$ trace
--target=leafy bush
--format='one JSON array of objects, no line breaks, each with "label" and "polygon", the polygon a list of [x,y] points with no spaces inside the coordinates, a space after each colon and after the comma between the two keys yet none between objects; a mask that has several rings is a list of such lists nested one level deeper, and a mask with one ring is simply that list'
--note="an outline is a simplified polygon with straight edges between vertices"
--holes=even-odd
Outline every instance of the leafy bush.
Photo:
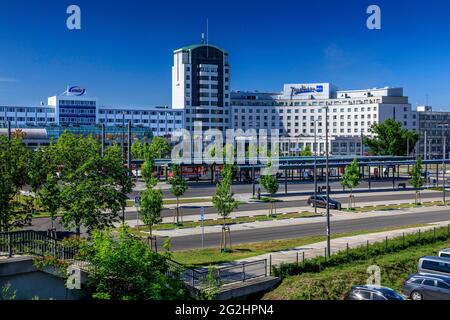
[{"label": "leafy bush", "polygon": [[305,260],[305,262],[297,264],[296,263],[282,264],[278,267],[273,267],[272,271],[274,275],[283,278],[292,275],[298,275],[307,272],[320,272],[329,267],[337,266],[354,261],[360,261],[369,259],[380,256],[385,254],[399,252],[405,249],[424,245],[446,240],[450,238],[449,227],[445,227],[434,230],[408,235],[389,240],[387,242],[380,242],[372,244],[368,246],[361,246],[357,248],[341,251],[333,255],[329,258],[321,257]]}]

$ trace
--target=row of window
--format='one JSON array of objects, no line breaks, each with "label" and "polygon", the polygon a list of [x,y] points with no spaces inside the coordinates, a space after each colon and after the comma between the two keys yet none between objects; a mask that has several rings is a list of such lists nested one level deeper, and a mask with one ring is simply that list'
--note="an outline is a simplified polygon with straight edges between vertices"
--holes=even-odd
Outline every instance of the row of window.
[{"label": "row of window", "polygon": [[72,106],[76,105],[85,106],[95,106],[96,104],[96,102],[94,101],[84,101],[64,100],[60,100],[59,103],[60,106],[64,106],[67,105]]},{"label": "row of window", "polygon": [[25,107],[0,107],[0,112],[25,113],[55,113],[55,110],[51,108],[39,108],[29,107],[31,108]]},{"label": "row of window", "polygon": [[31,123],[40,122],[55,122],[55,118],[49,117],[51,118],[37,117],[6,117],[0,116],[0,121],[22,122],[27,122]]},{"label": "row of window", "polygon": [[101,109],[100,111],[99,109],[99,114],[120,115],[124,115],[122,114],[129,115],[148,115],[157,116],[155,115],[162,116],[174,116],[174,115],[178,116],[182,116],[182,112],[172,112],[168,111],[164,112],[150,111],[134,111],[114,110],[109,110]]}]

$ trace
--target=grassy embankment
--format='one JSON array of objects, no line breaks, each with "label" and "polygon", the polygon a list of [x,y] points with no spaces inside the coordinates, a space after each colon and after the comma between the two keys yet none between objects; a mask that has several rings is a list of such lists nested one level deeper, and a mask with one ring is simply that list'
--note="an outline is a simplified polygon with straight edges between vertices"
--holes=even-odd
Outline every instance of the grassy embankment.
[{"label": "grassy embankment", "polygon": [[[232,251],[229,253],[222,253],[219,248],[211,248],[180,251],[176,251],[172,253],[174,261],[190,266],[202,266],[234,261],[273,252],[286,250],[327,240],[325,236],[313,236],[308,237],[280,240],[275,240],[255,243],[241,244],[232,246]],[[371,233],[403,229],[407,228],[422,227],[426,224],[417,224],[415,225],[408,225],[401,227],[384,228],[373,230],[362,230],[353,232],[336,234],[331,237],[333,239]],[[231,232],[231,240],[233,236]]]},{"label": "grassy embankment", "polygon": [[342,299],[344,293],[350,290],[351,286],[365,284],[369,276],[367,272],[367,268],[372,265],[376,265],[381,268],[381,285],[400,291],[403,281],[408,275],[416,272],[417,264],[419,258],[426,255],[436,255],[440,249],[450,247],[450,240],[436,243],[414,248],[410,248],[398,253],[388,254],[362,262],[356,262],[326,269],[320,273],[305,273],[301,275],[286,277],[277,288],[261,297],[264,300],[337,300]]}]

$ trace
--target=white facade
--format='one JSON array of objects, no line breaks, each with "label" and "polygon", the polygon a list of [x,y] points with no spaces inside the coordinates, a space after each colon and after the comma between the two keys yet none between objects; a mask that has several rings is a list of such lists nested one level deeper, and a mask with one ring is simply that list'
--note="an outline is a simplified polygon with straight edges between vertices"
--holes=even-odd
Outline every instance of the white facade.
[{"label": "white facade", "polygon": [[187,130],[193,131],[195,122],[201,122],[204,130],[213,129],[217,129],[224,130],[230,127],[230,69],[227,52],[215,46],[202,44],[189,46],[174,51],[174,57],[172,69],[172,108],[185,110],[185,114],[184,123]]},{"label": "white facade", "polygon": [[183,120],[184,114],[183,110],[177,110],[166,107],[153,107],[149,108],[145,107],[140,108],[132,107],[125,108],[101,106],[98,111],[97,122],[108,126],[113,126],[127,124],[130,120],[133,126],[144,127],[150,128],[154,136],[165,136],[172,135],[175,130],[183,128]]},{"label": "white facade", "polygon": [[[330,83],[323,84],[306,84],[296,85],[288,84],[284,86],[284,91],[280,93],[238,92],[232,92],[232,127],[246,130],[253,129],[267,129],[270,134],[270,129],[279,129],[283,150],[287,152],[302,150],[312,139],[316,135],[318,145],[313,149],[321,151],[320,145],[324,145],[325,135],[325,108],[328,107],[328,130],[330,141],[341,140],[338,147],[331,148],[338,154],[354,150],[355,154],[361,154],[361,135],[371,136],[370,128],[373,124],[383,122],[390,117],[399,122],[405,127],[411,130],[418,131],[418,123],[416,113],[412,110],[407,97],[403,96],[403,89],[397,88],[335,91]],[[347,143],[346,147],[340,143]],[[297,94],[291,93],[297,90]]]}]

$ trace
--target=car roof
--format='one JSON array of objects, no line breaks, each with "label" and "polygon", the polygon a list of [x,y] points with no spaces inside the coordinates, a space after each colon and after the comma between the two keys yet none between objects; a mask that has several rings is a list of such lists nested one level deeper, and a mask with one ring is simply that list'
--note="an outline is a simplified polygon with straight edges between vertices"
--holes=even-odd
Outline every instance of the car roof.
[{"label": "car roof", "polygon": [[361,289],[366,290],[379,292],[384,293],[390,293],[395,292],[395,290],[385,287],[379,287],[364,285],[360,285],[358,286],[354,286],[353,285],[352,290],[359,290]]},{"label": "car roof", "polygon": [[431,278],[437,280],[441,280],[445,282],[450,284],[450,276],[448,276],[437,274],[421,273],[417,273],[409,276],[409,278]]},{"label": "car roof", "polygon": [[450,258],[446,257],[432,256],[424,256],[419,259],[422,259],[435,260],[443,262],[450,262]]},{"label": "car roof", "polygon": [[447,249],[443,249],[438,252],[449,252],[450,254],[450,248],[445,248]]}]

